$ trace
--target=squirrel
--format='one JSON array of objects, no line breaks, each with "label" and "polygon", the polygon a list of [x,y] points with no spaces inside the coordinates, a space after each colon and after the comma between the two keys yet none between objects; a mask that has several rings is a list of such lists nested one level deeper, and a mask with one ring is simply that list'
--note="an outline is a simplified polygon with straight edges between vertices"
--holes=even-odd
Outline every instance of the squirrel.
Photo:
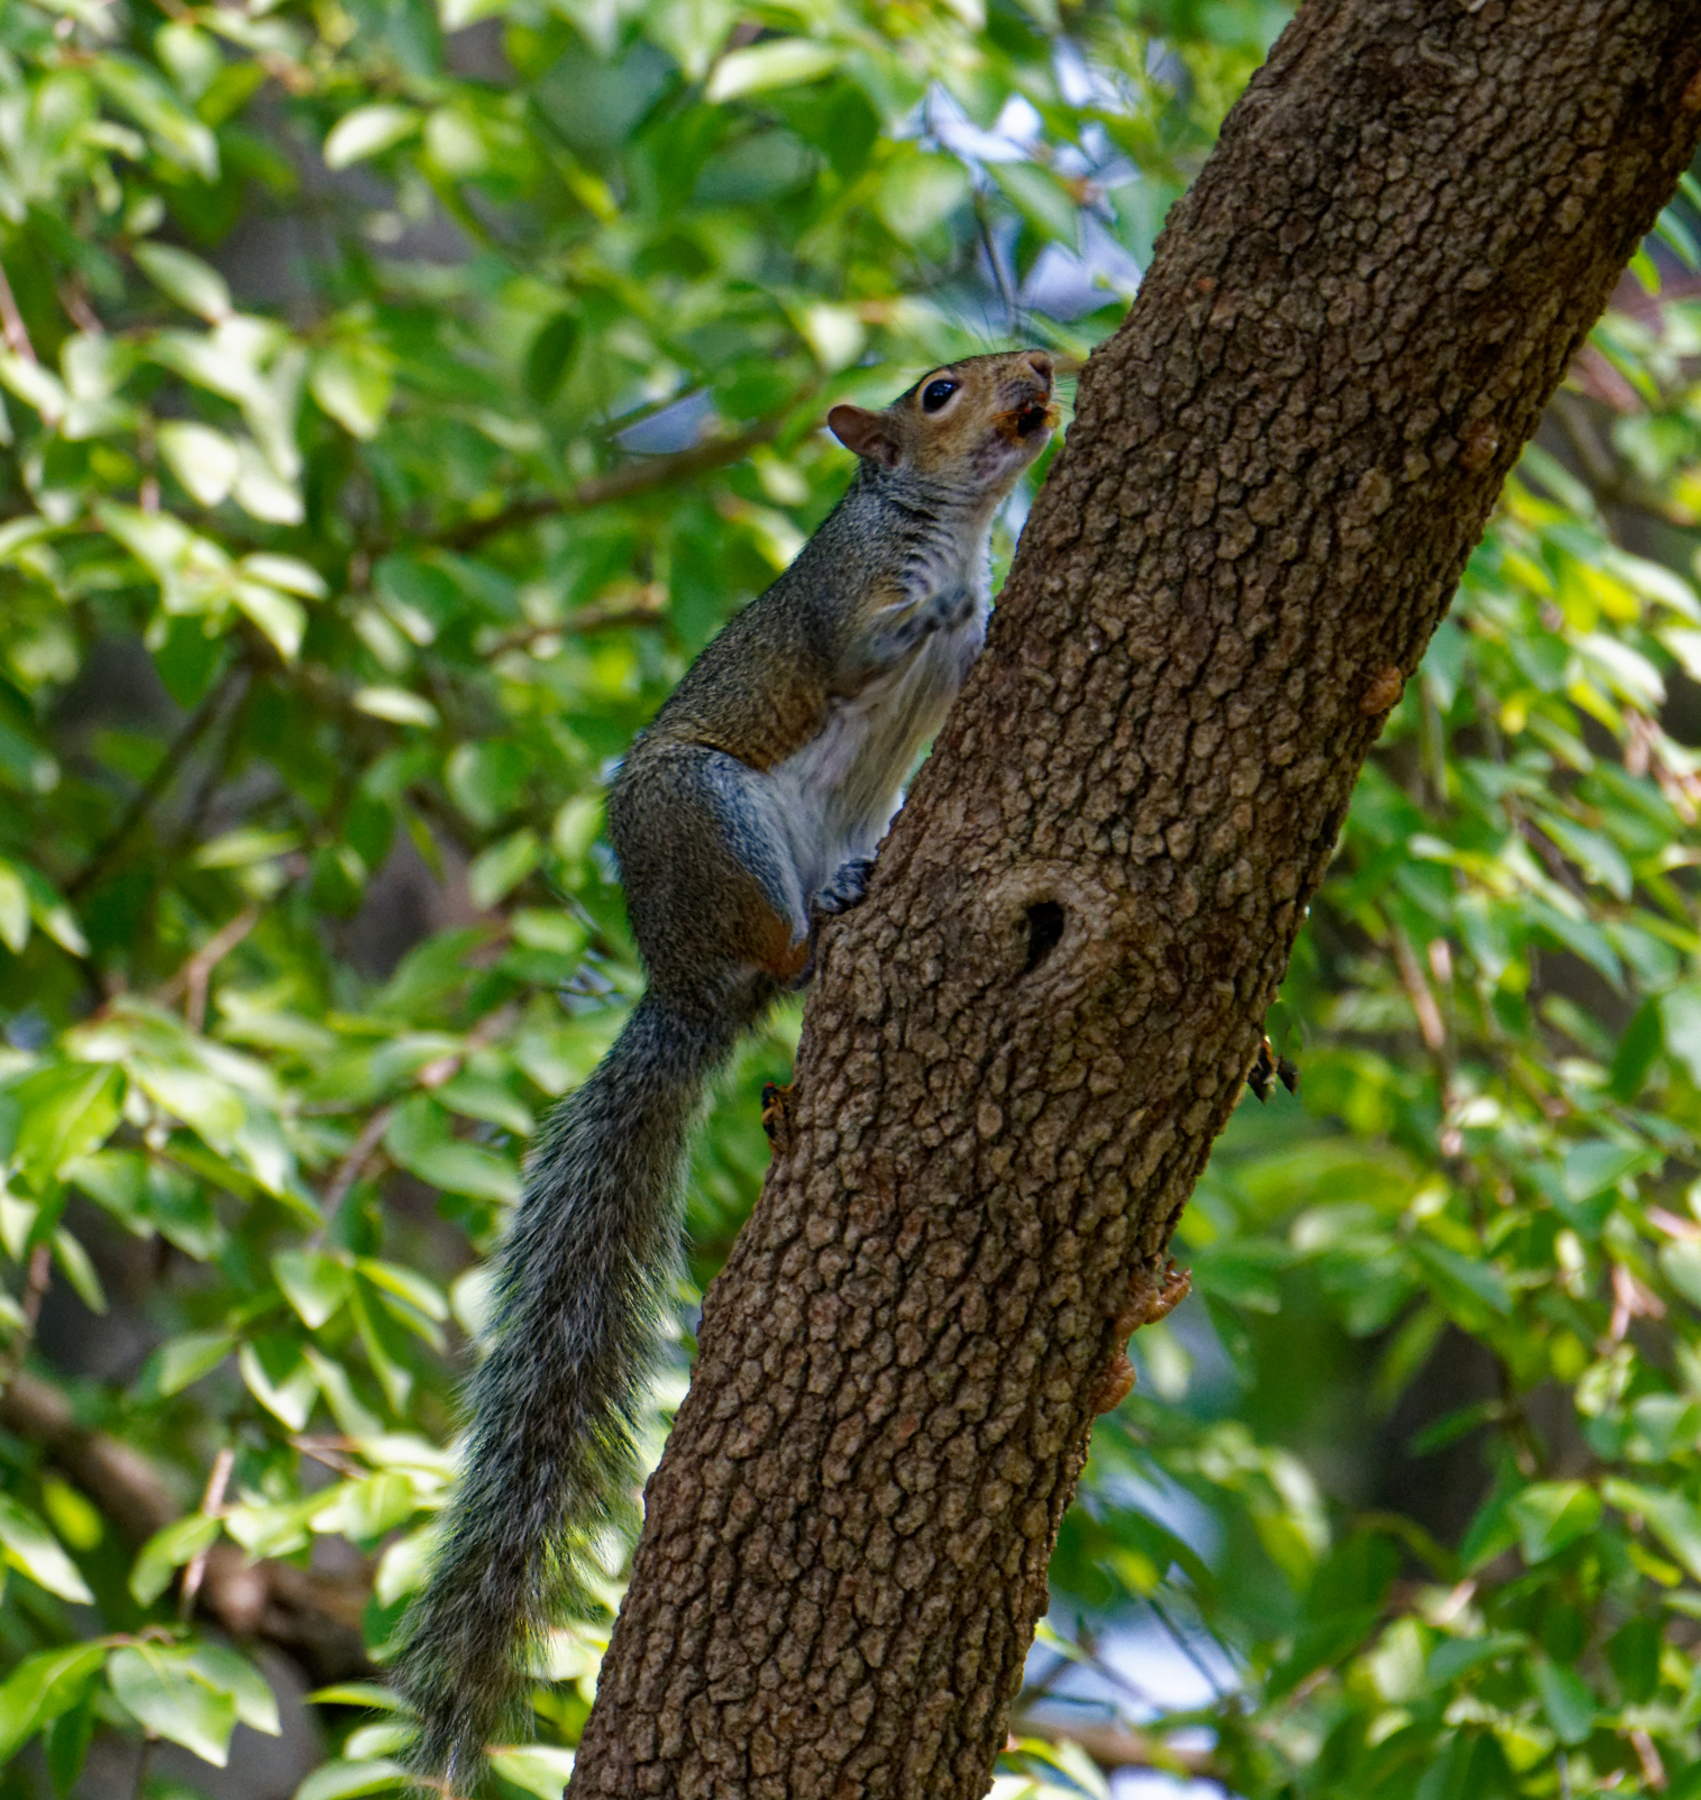
[{"label": "squirrel", "polygon": [[989,539],[994,513],[1056,428],[1051,355],[1030,350],[974,356],[933,370],[880,412],[840,403],[826,424],[860,460],[850,488],[787,570],[710,642],[625,758],[610,791],[607,824],[649,984],[602,1063],[545,1121],[529,1158],[523,1196],[500,1253],[488,1353],[469,1383],[471,1422],[431,1573],[403,1622],[397,1680],[418,1719],[412,1766],[432,1786],[463,1794],[479,1785],[490,1738],[518,1724],[528,1660],[557,1615],[592,1611],[586,1556],[637,1477],[632,1439],[655,1356],[656,1322],[677,1280],[680,1194],[688,1136],[709,1079],[780,994],[808,980],[821,920],[856,905],[916,757],[936,731],[983,642],[990,598]]}]

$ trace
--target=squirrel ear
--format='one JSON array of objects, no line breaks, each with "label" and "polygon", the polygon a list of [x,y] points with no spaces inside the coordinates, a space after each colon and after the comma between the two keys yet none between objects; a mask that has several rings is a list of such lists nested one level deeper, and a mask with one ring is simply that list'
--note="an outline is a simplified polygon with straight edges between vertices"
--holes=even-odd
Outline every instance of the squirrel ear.
[{"label": "squirrel ear", "polygon": [[896,468],[901,457],[900,448],[891,435],[883,415],[851,404],[840,404],[830,410],[827,420],[828,428],[844,446],[860,456],[876,462],[889,471]]}]

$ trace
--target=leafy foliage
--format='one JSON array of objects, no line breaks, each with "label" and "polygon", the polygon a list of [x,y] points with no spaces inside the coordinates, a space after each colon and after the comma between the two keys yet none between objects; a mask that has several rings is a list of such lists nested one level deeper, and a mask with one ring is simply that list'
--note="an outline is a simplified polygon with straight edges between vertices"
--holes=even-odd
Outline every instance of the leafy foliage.
[{"label": "leafy foliage", "polygon": [[[639,979],[600,827],[605,769],[718,625],[783,567],[843,481],[845,458],[815,427],[833,399],[884,400],[909,371],[1016,331],[1080,355],[1116,325],[1155,230],[1285,15],[1273,5],[937,8],[845,0],[320,0],[264,5],[14,0],[0,11],[0,1242],[13,1278],[0,1300],[1,1793],[68,1792],[94,1743],[163,1740],[215,1765],[283,1720],[252,1652],[282,1636],[253,1585],[365,1631],[296,1640],[334,1756],[304,1776],[303,1800],[393,1789],[397,1732],[375,1677],[448,1477],[455,1385],[527,1134],[607,1044]],[[1206,1774],[1247,1795],[1701,1792],[1690,1649],[1701,1613],[1701,959],[1695,931],[1701,606],[1691,582],[1701,463],[1685,204],[1586,353],[1370,766],[1273,1031],[1304,1072],[1301,1097],[1241,1110],[1181,1228],[1200,1298],[1135,1342],[1146,1385],[1100,1432],[1055,1568],[1056,1612],[998,1793],[1101,1792],[1117,1760]],[[759,1085],[790,1056],[792,1015],[744,1056],[697,1151],[690,1203],[696,1280],[715,1271],[760,1183]],[[557,1794],[589,1702],[600,1632],[564,1630],[538,1701],[540,1744],[497,1759],[505,1789]],[[1200,1692],[1130,1691],[1157,1635]],[[657,1447],[691,1348],[658,1390]]]}]

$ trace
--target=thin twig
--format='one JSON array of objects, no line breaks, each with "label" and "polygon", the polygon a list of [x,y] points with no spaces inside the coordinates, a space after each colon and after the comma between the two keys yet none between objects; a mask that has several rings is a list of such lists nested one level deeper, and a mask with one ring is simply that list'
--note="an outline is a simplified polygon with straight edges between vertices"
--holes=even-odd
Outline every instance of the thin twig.
[{"label": "thin twig", "polygon": [[73,899],[104,874],[119,850],[173,780],[182,762],[215,720],[235,683],[251,677],[251,665],[244,659],[233,664],[187,720],[162,755],[158,764],[130,801],[114,827],[67,882],[64,892]]},{"label": "thin twig", "polygon": [[352,1453],[358,1451],[358,1445],[351,1439],[344,1437],[323,1437],[295,1436],[290,1439],[290,1444],[300,1452],[347,1479],[357,1478],[364,1472]]},{"label": "thin twig", "polygon": [[983,195],[977,192],[973,195],[973,209],[984,254],[987,258],[992,278],[1005,307],[1007,333],[1012,340],[1017,339],[1021,310],[1019,300],[1011,287],[991,232]]},{"label": "thin twig", "polygon": [[1414,1012],[1425,1047],[1434,1057],[1440,1057],[1446,1047],[1446,1030],[1438,1004],[1419,964],[1415,952],[1403,933],[1396,929],[1392,934],[1395,959],[1401,981]]},{"label": "thin twig", "polygon": [[662,583],[652,582],[621,598],[618,603],[590,604],[558,623],[535,625],[503,635],[481,652],[490,661],[519,650],[534,654],[538,644],[598,631],[653,626],[662,622],[667,614],[668,590]]},{"label": "thin twig", "polygon": [[1068,1723],[1022,1715],[1011,1722],[1012,1736],[1035,1738],[1054,1743],[1071,1743],[1080,1747],[1100,1769],[1108,1773],[1124,1768],[1143,1768],[1184,1774],[1196,1779],[1225,1779],[1215,1754],[1210,1749],[1182,1748],[1171,1744],[1160,1734],[1111,1723]]},{"label": "thin twig", "polygon": [[226,778],[233,749],[245,721],[253,693],[252,665],[250,665],[236,700],[224,710],[216,748],[209,757],[206,770],[185,812],[182,827],[177,836],[177,848],[185,847],[199,835],[222,781]]},{"label": "thin twig", "polygon": [[[228,1445],[220,1448],[215,1457],[200,1509],[202,1515],[217,1516],[222,1508],[229,1479],[234,1463],[234,1451]],[[205,1575],[209,1545],[196,1552],[185,1567],[182,1578],[179,1607],[179,1619],[186,1624],[191,1615],[195,1598]]]},{"label": "thin twig", "polygon": [[169,1004],[181,994],[186,995],[185,1020],[191,1030],[199,1034],[204,1026],[210,976],[217,964],[241,943],[259,922],[260,910],[249,906],[238,913],[196,951],[158,993],[157,998],[163,1004]]},{"label": "thin twig", "polygon": [[31,363],[35,363],[37,358],[24,321],[16,303],[15,297],[2,265],[0,265],[0,334],[11,353]]},{"label": "thin twig", "polygon": [[307,1248],[316,1250],[322,1247],[343,1203],[398,1111],[398,1104],[392,1103],[380,1108],[371,1115],[333,1175],[323,1195],[321,1223],[308,1241]]},{"label": "thin twig", "polygon": [[62,306],[80,332],[91,337],[104,336],[104,326],[93,310],[80,276],[73,276],[58,286],[56,290]]},{"label": "thin twig", "polygon": [[807,387],[781,410],[734,437],[711,439],[680,452],[637,461],[579,484],[564,494],[517,500],[488,518],[468,521],[430,537],[427,541],[455,551],[468,551],[505,532],[552,517],[583,511],[619,499],[624,499],[722,468],[743,459],[753,450],[771,441],[814,391]]},{"label": "thin twig", "polygon": [[[1154,1595],[1147,1594],[1144,1600],[1163,1629],[1201,1676],[1214,1694],[1220,1696],[1223,1691],[1220,1677],[1199,1656],[1178,1624]],[[1225,1648],[1214,1633],[1208,1633],[1219,1649]]]},{"label": "thin twig", "polygon": [[[373,1113],[334,1173],[322,1197],[322,1221],[309,1240],[308,1248],[321,1249],[341,1207],[399,1110],[399,1102],[391,1102]],[[459,1072],[467,1057],[503,1035],[518,1018],[519,1008],[511,1002],[494,1010],[468,1033],[461,1047],[425,1065],[414,1078],[417,1086],[429,1092],[446,1084]]]},{"label": "thin twig", "polygon": [[51,1279],[51,1254],[47,1244],[38,1244],[31,1253],[24,1292],[20,1304],[22,1320],[0,1365],[0,1396],[4,1395],[16,1377],[35,1335],[44,1298]]}]

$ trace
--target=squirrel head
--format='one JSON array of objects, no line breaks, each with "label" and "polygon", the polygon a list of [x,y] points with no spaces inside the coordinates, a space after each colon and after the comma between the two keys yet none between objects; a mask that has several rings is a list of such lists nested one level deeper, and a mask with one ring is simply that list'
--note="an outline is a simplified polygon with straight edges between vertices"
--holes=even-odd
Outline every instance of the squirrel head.
[{"label": "squirrel head", "polygon": [[975,356],[936,368],[879,412],[844,403],[828,414],[828,429],[872,470],[892,477],[910,473],[931,487],[954,490],[971,503],[996,505],[1045,446],[1060,417],[1053,400],[1055,367],[1052,355],[1040,348]]}]

